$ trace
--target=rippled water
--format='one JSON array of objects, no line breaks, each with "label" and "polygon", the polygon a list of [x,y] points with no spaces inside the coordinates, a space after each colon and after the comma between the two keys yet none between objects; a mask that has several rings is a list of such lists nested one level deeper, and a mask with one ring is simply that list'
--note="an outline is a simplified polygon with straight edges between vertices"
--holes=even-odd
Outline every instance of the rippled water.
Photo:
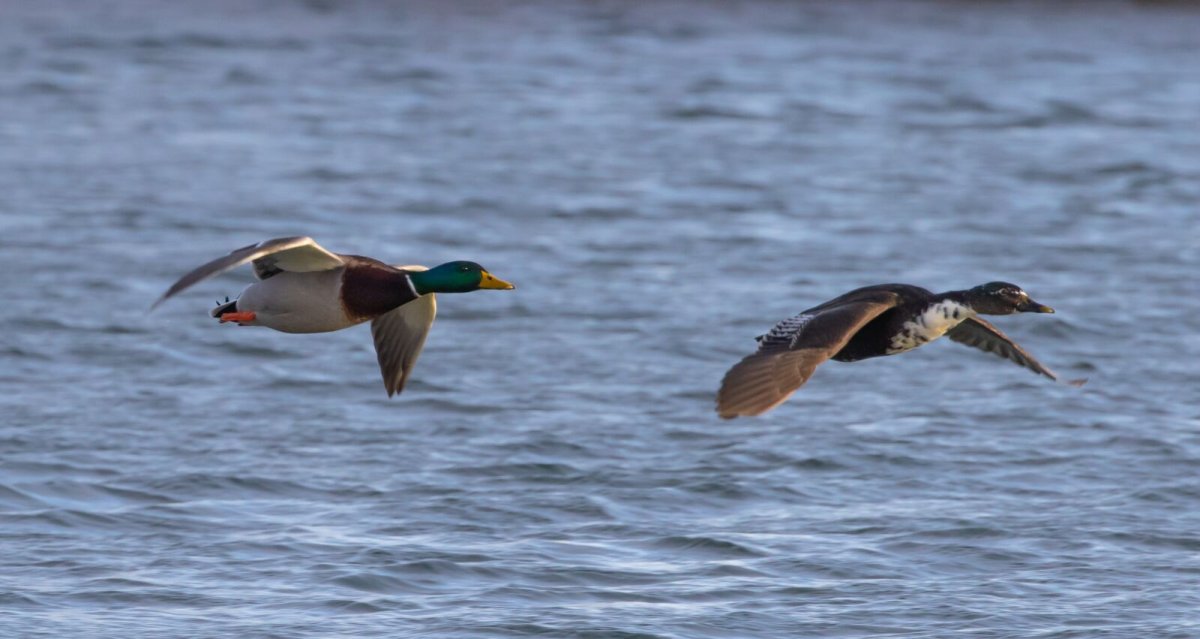
[{"label": "rippled water", "polygon": [[[459,5],[264,1],[172,4],[8,0],[0,15],[0,254],[5,302],[0,312],[0,635],[16,637],[790,637],[819,636],[1200,637],[1200,302],[1200,14],[1193,5],[1074,3],[474,3]],[[305,337],[213,324],[211,300],[242,290],[246,269],[204,284],[148,315],[147,305],[185,270],[237,246],[295,232],[313,235],[329,248],[405,263],[475,259],[519,289],[448,297],[408,391],[386,399],[366,328]],[[717,420],[711,402],[720,377],[774,321],[859,285],[898,280],[945,291],[996,279],[1014,280],[1059,313],[996,321],[1051,368],[1092,382],[1076,391],[947,341],[899,357],[825,366],[792,401],[761,419]]]}]

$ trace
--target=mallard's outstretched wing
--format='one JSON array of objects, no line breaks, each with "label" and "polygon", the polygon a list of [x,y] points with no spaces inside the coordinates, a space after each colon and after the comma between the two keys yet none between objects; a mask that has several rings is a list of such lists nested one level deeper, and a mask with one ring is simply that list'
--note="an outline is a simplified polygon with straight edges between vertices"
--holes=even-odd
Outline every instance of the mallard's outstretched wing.
[{"label": "mallard's outstretched wing", "polygon": [[306,272],[329,270],[343,266],[345,261],[341,257],[324,249],[309,237],[299,236],[272,239],[237,249],[227,255],[215,259],[189,272],[176,282],[152,305],[152,309],[176,294],[202,281],[249,262],[253,262],[255,274],[259,279],[265,279],[281,271]]},{"label": "mallard's outstretched wing", "polygon": [[[371,324],[371,328],[378,360],[388,397],[401,392],[416,363],[435,318],[437,306],[435,295],[429,292],[374,319]],[[397,267],[406,271],[425,271],[427,267],[413,265]]]}]

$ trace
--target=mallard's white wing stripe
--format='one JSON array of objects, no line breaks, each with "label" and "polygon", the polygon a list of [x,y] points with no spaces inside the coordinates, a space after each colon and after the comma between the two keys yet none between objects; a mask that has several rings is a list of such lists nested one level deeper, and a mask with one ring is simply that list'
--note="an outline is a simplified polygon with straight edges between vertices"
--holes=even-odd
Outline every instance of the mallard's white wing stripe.
[{"label": "mallard's white wing stripe", "polygon": [[170,297],[200,282],[248,262],[255,262],[255,272],[259,279],[264,279],[280,271],[307,272],[330,270],[345,265],[341,257],[324,249],[308,236],[271,239],[235,250],[229,254],[213,260],[193,270],[182,277],[174,284],[152,305],[151,310]]},{"label": "mallard's white wing stripe", "polygon": [[[418,359],[436,315],[436,298],[434,294],[426,294],[378,317],[372,321],[371,327],[380,368],[389,397],[401,392]],[[427,267],[416,265],[407,265],[397,267],[406,271],[426,271]]]}]

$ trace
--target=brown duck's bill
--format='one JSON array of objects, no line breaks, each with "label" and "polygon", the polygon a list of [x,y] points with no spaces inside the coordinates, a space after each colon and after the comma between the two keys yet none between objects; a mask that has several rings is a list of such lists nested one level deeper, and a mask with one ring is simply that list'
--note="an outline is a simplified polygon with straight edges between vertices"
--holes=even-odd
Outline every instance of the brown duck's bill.
[{"label": "brown duck's bill", "polygon": [[1050,313],[1051,314],[1055,313],[1054,309],[1048,306],[1039,303],[1031,299],[1017,309],[1022,312]]},{"label": "brown duck's bill", "polygon": [[508,282],[495,277],[487,271],[483,271],[479,288],[484,289],[507,290],[511,290],[516,289],[514,285]]}]

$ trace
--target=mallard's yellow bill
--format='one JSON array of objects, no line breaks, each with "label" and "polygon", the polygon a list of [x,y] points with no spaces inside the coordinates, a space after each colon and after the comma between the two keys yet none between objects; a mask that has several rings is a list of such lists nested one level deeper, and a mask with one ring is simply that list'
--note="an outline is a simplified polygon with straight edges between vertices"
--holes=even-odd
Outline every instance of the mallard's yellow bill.
[{"label": "mallard's yellow bill", "polygon": [[511,290],[516,288],[514,285],[508,282],[495,277],[487,271],[483,271],[479,288],[484,289]]}]

